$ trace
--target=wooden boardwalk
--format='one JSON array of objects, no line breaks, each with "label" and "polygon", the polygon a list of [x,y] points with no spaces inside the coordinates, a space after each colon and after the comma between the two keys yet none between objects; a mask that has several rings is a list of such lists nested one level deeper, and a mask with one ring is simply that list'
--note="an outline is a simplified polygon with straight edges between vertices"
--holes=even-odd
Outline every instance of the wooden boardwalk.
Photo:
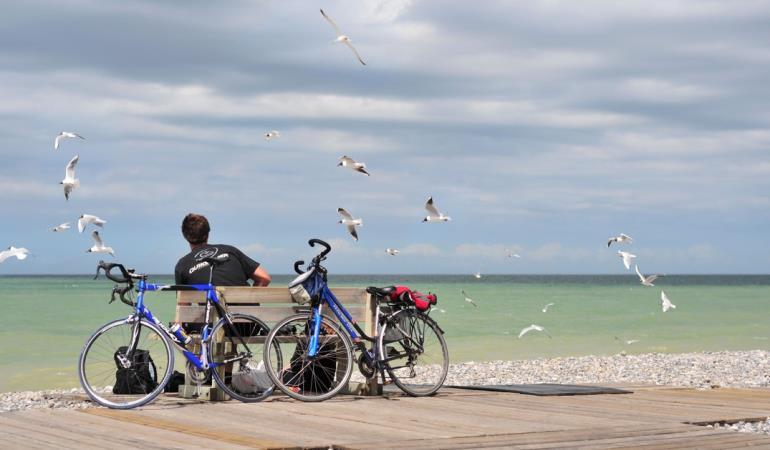
[{"label": "wooden boardwalk", "polygon": [[237,402],[203,403],[166,396],[148,407],[129,411],[119,411],[97,408],[82,410],[40,410],[0,414],[0,448],[121,449],[131,448],[154,449],[338,448],[343,449],[422,449],[503,448],[529,449],[552,448],[718,449],[747,447],[770,449],[770,437],[709,428],[697,424],[770,417],[770,389],[719,389],[704,391],[689,389],[634,386],[615,386],[633,390],[634,394],[541,397],[518,394],[445,389],[433,398],[411,398],[396,394],[379,397],[342,396],[322,403],[301,403],[279,395],[259,404],[242,404]]}]

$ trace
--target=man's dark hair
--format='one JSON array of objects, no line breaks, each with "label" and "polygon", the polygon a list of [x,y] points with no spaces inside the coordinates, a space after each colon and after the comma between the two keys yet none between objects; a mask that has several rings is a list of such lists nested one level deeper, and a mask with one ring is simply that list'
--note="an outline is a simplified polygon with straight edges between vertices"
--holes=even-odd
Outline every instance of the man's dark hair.
[{"label": "man's dark hair", "polygon": [[206,243],[208,241],[208,237],[210,230],[210,226],[208,221],[205,216],[192,213],[190,213],[183,219],[182,226],[182,233],[184,237],[190,244],[195,245]]}]

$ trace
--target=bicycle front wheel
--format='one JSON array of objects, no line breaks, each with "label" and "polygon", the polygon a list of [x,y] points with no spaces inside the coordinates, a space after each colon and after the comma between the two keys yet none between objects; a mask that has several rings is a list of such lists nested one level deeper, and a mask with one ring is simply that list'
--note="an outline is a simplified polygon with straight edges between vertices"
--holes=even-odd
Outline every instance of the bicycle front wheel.
[{"label": "bicycle front wheel", "polygon": [[270,396],[275,389],[274,384],[268,376],[263,361],[265,340],[270,328],[262,321],[256,317],[244,314],[232,314],[219,320],[212,329],[211,352],[211,361],[218,367],[212,367],[212,375],[218,385],[226,394],[235,399],[244,402],[258,402]]},{"label": "bicycle front wheel", "polygon": [[[79,357],[78,372],[81,385],[92,400],[103,406],[116,409],[129,409],[144,405],[152,400],[162,392],[172,373],[174,365],[174,357],[172,348],[161,330],[155,325],[144,319],[139,322],[135,320],[120,319],[109,323],[97,330],[87,341]],[[128,352],[134,338],[136,343],[133,352]]]},{"label": "bicycle front wheel", "polygon": [[327,316],[323,315],[317,355],[311,357],[307,355],[313,322],[313,317],[305,313],[290,316],[279,322],[269,333],[264,348],[264,358],[268,375],[279,389],[292,398],[309,402],[321,401],[331,398],[346,387],[352,372],[353,364],[352,344],[349,337],[339,324]]},{"label": "bicycle front wheel", "polygon": [[447,348],[443,333],[432,319],[423,313],[410,309],[406,309],[397,313],[386,321],[378,338],[379,360],[385,363],[385,368],[393,381],[402,391],[412,396],[426,396],[434,394],[443,384],[447,374],[449,361]]}]

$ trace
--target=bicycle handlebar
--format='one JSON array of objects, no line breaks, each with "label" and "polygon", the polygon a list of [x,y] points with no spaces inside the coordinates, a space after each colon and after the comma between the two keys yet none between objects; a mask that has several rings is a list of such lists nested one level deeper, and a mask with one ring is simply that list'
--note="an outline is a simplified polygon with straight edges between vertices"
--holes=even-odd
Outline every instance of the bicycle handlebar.
[{"label": "bicycle handlebar", "polygon": [[[129,283],[131,280],[131,276],[122,264],[112,263],[106,263],[104,260],[99,261],[94,279],[98,278],[100,270],[103,270],[106,277],[111,280],[117,283]],[[120,271],[123,278],[118,278],[110,273],[114,268],[118,268]]]},{"label": "bicycle handlebar", "polygon": [[299,260],[294,263],[294,269],[296,273],[301,275],[303,273],[300,267],[302,265],[305,263],[304,260]]},{"label": "bicycle handlebar", "polygon": [[313,260],[321,261],[319,260],[323,259],[331,250],[331,246],[327,243],[319,239],[313,238],[308,241],[308,244],[312,247],[314,247],[316,243],[322,246],[326,248]]}]

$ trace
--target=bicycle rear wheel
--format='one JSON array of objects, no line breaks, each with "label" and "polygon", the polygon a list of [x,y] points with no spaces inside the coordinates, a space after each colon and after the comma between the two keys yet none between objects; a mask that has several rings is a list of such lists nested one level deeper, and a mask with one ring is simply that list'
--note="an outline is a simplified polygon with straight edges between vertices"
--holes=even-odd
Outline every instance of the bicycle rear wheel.
[{"label": "bicycle rear wheel", "polygon": [[[81,385],[92,400],[103,406],[116,409],[129,409],[144,405],[152,400],[162,392],[172,373],[174,364],[173,350],[162,332],[155,325],[144,319],[139,322],[120,319],[109,323],[97,330],[87,341],[79,357],[78,372]],[[136,348],[131,355],[126,354],[136,330]]]},{"label": "bicycle rear wheel", "polygon": [[315,357],[308,357],[308,344],[310,339],[313,321],[312,316],[305,313],[290,316],[279,322],[269,333],[266,341],[264,358],[268,375],[279,389],[292,398],[309,402],[321,401],[331,398],[346,387],[352,372],[353,362],[352,344],[349,337],[339,324],[327,316],[323,316],[319,341],[319,351]]},{"label": "bicycle rear wheel", "polygon": [[211,373],[216,382],[223,391],[232,398],[244,402],[257,402],[263,400],[271,395],[276,388],[267,374],[263,361],[265,340],[270,328],[262,321],[256,317],[244,314],[231,314],[229,321],[225,316],[217,322],[212,329],[211,352],[210,360],[220,366],[211,369]]},{"label": "bicycle rear wheel", "polygon": [[386,321],[378,338],[379,359],[385,364],[385,368],[393,381],[402,391],[412,396],[426,396],[434,394],[443,384],[447,374],[449,361],[447,348],[443,333],[435,322],[425,314],[412,309],[406,309],[397,313]]}]

